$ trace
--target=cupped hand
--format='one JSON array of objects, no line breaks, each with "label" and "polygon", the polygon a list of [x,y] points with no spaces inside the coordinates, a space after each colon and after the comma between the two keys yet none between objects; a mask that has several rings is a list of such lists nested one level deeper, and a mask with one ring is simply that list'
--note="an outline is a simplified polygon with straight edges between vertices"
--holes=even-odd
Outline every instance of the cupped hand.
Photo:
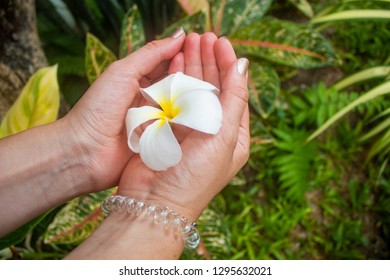
[{"label": "cupped hand", "polygon": [[164,171],[154,171],[145,166],[138,155],[132,157],[122,175],[119,185],[118,193],[163,206],[167,206],[192,220],[196,220],[212,198],[226,186],[248,159],[249,153],[249,119],[248,104],[247,75],[248,60],[244,59],[237,60],[234,50],[229,41],[225,38],[218,39],[214,34],[208,33],[201,35],[191,33],[186,38],[183,51],[177,54],[172,61],[169,68],[170,73],[181,71],[188,75],[201,79],[214,85],[221,90],[220,100],[222,105],[223,115],[222,127],[217,135],[210,135],[180,127],[173,128],[180,141],[183,155],[179,164]]},{"label": "cupped hand", "polygon": [[61,120],[63,124],[63,143],[74,146],[75,154],[70,156],[78,157],[80,168],[75,180],[86,180],[84,192],[98,191],[118,184],[120,176],[128,161],[133,155],[127,145],[127,138],[124,120],[128,109],[132,106],[136,106],[141,101],[138,96],[139,88],[149,86],[151,81],[167,72],[171,61],[182,49],[185,38],[185,32],[181,29],[168,38],[151,42],[128,56],[111,64],[108,68],[92,85],[71,111]]}]

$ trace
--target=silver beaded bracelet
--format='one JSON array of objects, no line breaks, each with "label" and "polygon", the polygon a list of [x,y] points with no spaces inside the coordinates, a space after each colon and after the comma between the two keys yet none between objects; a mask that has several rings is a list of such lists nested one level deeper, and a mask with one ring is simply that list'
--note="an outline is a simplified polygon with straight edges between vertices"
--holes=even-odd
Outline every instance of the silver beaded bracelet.
[{"label": "silver beaded bracelet", "polygon": [[122,212],[126,212],[136,216],[153,219],[156,224],[162,224],[167,227],[173,227],[176,233],[180,234],[185,243],[185,247],[189,249],[195,249],[198,245],[200,241],[200,236],[195,222],[191,222],[185,217],[166,207],[162,207],[137,200],[126,196],[115,195],[107,198],[101,203],[101,208],[104,215],[107,216],[113,211]]}]

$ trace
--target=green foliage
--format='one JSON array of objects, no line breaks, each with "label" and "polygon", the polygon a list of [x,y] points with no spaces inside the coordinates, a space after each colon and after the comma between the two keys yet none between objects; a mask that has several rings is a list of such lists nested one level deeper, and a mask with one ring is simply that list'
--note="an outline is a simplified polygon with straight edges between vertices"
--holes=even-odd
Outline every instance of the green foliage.
[{"label": "green foliage", "polygon": [[307,132],[294,129],[290,131],[286,129],[275,129],[274,132],[277,136],[275,146],[278,150],[278,152],[273,159],[272,164],[274,165],[279,176],[280,183],[279,184],[281,191],[286,192],[286,197],[297,200],[301,200],[304,195],[309,189],[310,185],[309,185],[313,162],[317,154],[317,149],[314,142],[308,144],[304,143],[307,136]]},{"label": "green foliage", "polygon": [[253,109],[258,113],[264,118],[267,118],[271,114],[275,107],[275,101],[280,91],[280,80],[278,75],[274,68],[267,66],[263,66],[253,61],[250,65],[249,77],[249,81],[250,103]]},{"label": "green foliage", "polygon": [[210,0],[210,6],[211,6],[213,30],[216,34],[223,35],[229,35],[239,31],[242,27],[258,21],[262,18],[269,8],[273,0],[256,0],[240,1]]},{"label": "green foliage", "polygon": [[335,64],[337,61],[334,51],[328,41],[320,34],[303,26],[298,25],[291,22],[283,21],[271,18],[268,18],[261,21],[255,22],[243,28],[238,32],[231,35],[232,42],[240,53],[257,57],[288,66],[303,68],[309,68],[325,66]]},{"label": "green foliage", "polygon": [[320,127],[308,137],[308,141],[309,141],[316,137],[320,134],[335,122],[346,114],[351,110],[357,106],[361,104],[363,104],[382,95],[386,95],[386,94],[390,93],[390,81],[388,81],[376,87],[358,98],[339,111],[335,114]]},{"label": "green foliage", "polygon": [[357,93],[338,92],[335,88],[328,88],[322,83],[321,83],[308,89],[300,96],[291,95],[289,99],[290,104],[292,105],[294,110],[293,119],[295,125],[299,127],[302,123],[311,124],[314,126],[321,126],[328,119],[351,102],[358,97]]},{"label": "green foliage", "polygon": [[[389,129],[388,70],[389,59],[386,51],[390,36],[389,21],[353,20],[312,24],[307,18],[319,19],[326,17],[360,13],[354,10],[384,10],[383,15],[388,12],[388,1],[300,1],[208,0],[148,1],[86,0],[73,3],[65,1],[37,1],[43,40],[50,61],[59,60],[59,73],[72,76],[61,80],[74,85],[74,76],[83,76],[84,58],[87,54],[86,70],[92,82],[116,56],[122,57],[153,38],[166,36],[182,25],[187,32],[213,31],[219,36],[225,35],[232,41],[238,56],[250,57],[249,81],[251,113],[251,153],[248,163],[232,182],[213,202],[199,219],[199,228],[202,239],[198,252],[185,251],[182,259],[342,259],[389,258],[388,241],[390,237]],[[42,219],[24,241],[18,238],[16,246],[21,258],[60,258],[89,234],[99,221],[97,213],[102,194],[97,194],[92,205],[81,198],[70,203],[59,214],[52,212]],[[295,75],[301,69],[316,68],[325,66],[339,67],[347,78],[330,87],[317,80],[310,81],[315,84],[308,88],[296,83],[290,88],[286,87],[285,80]],[[318,137],[306,143],[309,134],[339,112],[346,113],[353,109],[354,113],[342,118],[338,115],[338,121]],[[73,245],[53,244],[42,244],[43,235]],[[96,37],[89,36],[89,45],[85,53],[86,31],[93,33]],[[66,3],[65,8],[53,8],[53,3]],[[291,9],[292,4],[299,10]]]}]

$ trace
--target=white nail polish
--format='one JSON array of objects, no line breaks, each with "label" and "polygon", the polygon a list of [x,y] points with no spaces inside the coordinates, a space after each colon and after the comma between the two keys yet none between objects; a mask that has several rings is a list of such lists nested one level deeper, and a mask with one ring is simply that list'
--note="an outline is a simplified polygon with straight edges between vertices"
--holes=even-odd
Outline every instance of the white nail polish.
[{"label": "white nail polish", "polygon": [[238,73],[241,75],[247,75],[247,74],[249,63],[248,59],[244,58],[241,58],[237,60],[237,65],[236,63]]},{"label": "white nail polish", "polygon": [[179,37],[184,33],[184,29],[181,27],[178,29],[173,33],[172,33],[170,37],[175,39]]}]

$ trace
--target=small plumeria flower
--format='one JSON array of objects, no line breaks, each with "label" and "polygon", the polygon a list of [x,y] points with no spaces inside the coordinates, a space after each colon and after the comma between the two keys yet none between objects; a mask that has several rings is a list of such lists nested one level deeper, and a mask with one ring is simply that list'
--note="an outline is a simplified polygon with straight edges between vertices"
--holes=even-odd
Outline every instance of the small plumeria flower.
[{"label": "small plumeria flower", "polygon": [[[139,153],[141,158],[145,165],[154,170],[159,171],[164,170],[176,165],[180,162],[182,155],[182,150],[171,128],[170,124],[178,124],[209,134],[217,134],[220,130],[222,119],[222,109],[218,98],[219,90],[211,84],[179,72],[177,72],[154,84],[147,88],[142,88],[141,93],[147,100],[158,107],[148,106],[129,109],[126,118],[126,125],[128,136],[128,145],[133,152]],[[154,120],[150,125],[149,124],[140,136],[136,128],[144,123]]]}]

